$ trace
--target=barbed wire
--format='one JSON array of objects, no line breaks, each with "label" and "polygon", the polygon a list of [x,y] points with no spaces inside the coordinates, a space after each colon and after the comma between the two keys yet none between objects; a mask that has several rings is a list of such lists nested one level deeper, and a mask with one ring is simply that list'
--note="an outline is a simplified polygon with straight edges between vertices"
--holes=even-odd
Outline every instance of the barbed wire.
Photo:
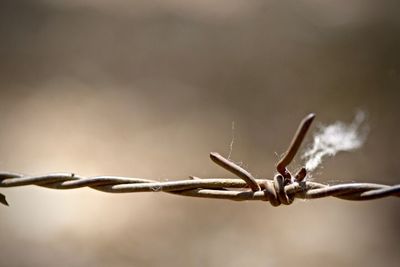
[{"label": "barbed wire", "polygon": [[[287,205],[292,204],[295,198],[306,199],[313,199],[332,196],[340,199],[361,201],[362,200],[369,200],[391,196],[400,197],[400,185],[387,185],[371,183],[351,183],[330,185],[307,181],[307,171],[304,167],[299,170],[296,175],[292,175],[287,168],[297,152],[306,133],[315,115],[310,113],[301,123],[286,153],[277,165],[278,174],[272,179],[256,179],[247,171],[233,162],[214,152],[209,154],[212,161],[242,179],[232,178],[200,178],[191,176],[189,180],[160,181],[138,178],[111,176],[82,177],[71,173],[57,173],[40,176],[28,176],[16,173],[0,172],[0,187],[12,187],[32,185],[61,190],[87,187],[104,192],[111,193],[163,192],[184,196],[193,197],[219,199],[225,199],[237,201],[254,200],[269,201],[272,206]],[[0,202],[8,206],[8,204],[4,195],[0,194]]]},{"label": "barbed wire", "polygon": [[391,196],[400,197],[400,185],[391,186],[371,183],[353,183],[330,185],[306,181],[295,182],[285,185],[283,177],[278,174],[273,180],[267,179],[254,179],[260,189],[256,191],[250,190],[247,182],[236,178],[211,178],[203,179],[196,177],[187,180],[165,181],[163,182],[139,178],[135,178],[111,176],[82,177],[71,173],[57,173],[40,176],[26,176],[14,173],[0,173],[0,187],[13,187],[29,185],[35,185],[48,188],[57,189],[73,189],[87,187],[109,193],[165,192],[185,196],[220,199],[226,199],[238,201],[251,200],[256,200],[269,201],[273,206],[277,206],[281,204],[291,204],[295,198],[308,199],[313,199],[331,196],[342,199],[349,200],[369,200]]}]

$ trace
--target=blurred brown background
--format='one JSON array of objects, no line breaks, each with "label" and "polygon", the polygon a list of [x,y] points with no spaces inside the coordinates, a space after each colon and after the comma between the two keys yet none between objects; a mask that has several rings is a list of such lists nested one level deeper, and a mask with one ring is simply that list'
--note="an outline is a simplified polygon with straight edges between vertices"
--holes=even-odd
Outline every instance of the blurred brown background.
[{"label": "blurred brown background", "polygon": [[[369,115],[370,134],[363,148],[351,153],[342,153],[327,161],[314,174],[314,180],[329,183],[356,181],[396,184],[400,183],[399,150],[400,21],[398,1],[353,1],[169,0],[147,1],[44,0],[40,1],[0,1],[0,170],[36,174],[64,171],[85,175],[116,175],[160,179],[185,179],[189,175],[208,177],[230,175],[210,162],[208,153],[215,150],[227,156],[232,136],[232,122],[235,121],[235,139],[231,159],[241,163],[257,177],[272,177],[279,154],[284,152],[301,118],[309,112],[317,112],[316,124],[342,120],[350,122],[358,109],[364,109]],[[292,206],[275,208],[263,202],[235,202],[186,198],[165,194],[107,194],[88,189],[60,191],[29,186],[0,189],[11,204],[10,208],[0,207],[0,266],[288,266],[398,266],[400,234],[399,199],[389,198],[368,202],[348,202],[331,198],[312,201],[296,201]],[[293,167],[303,164],[298,157]]]}]

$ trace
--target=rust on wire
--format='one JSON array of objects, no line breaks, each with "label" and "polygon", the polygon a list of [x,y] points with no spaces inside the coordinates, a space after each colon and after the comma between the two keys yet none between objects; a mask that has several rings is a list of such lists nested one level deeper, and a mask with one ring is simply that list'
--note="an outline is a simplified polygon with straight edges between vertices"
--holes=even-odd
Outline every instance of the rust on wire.
[{"label": "rust on wire", "polygon": [[[391,196],[400,198],[400,185],[387,185],[368,183],[351,183],[332,185],[327,185],[306,180],[307,171],[304,167],[299,170],[295,176],[291,175],[287,168],[296,154],[315,115],[310,113],[301,123],[286,153],[277,165],[278,174],[272,179],[256,179],[247,171],[233,162],[216,153],[210,153],[210,158],[218,165],[229,171],[241,179],[233,178],[210,178],[204,179],[192,176],[187,180],[164,181],[162,182],[148,179],[112,176],[82,177],[73,173],[57,173],[40,176],[27,176],[15,173],[0,173],[0,187],[12,187],[32,185],[55,189],[71,189],[87,187],[104,192],[113,193],[158,192],[164,192],[178,195],[202,198],[223,199],[238,201],[254,200],[263,201],[269,201],[272,206],[289,205],[297,198],[304,199],[313,199],[325,197],[333,197],[348,200],[369,200]],[[0,203],[8,205],[5,196],[0,193]]]}]

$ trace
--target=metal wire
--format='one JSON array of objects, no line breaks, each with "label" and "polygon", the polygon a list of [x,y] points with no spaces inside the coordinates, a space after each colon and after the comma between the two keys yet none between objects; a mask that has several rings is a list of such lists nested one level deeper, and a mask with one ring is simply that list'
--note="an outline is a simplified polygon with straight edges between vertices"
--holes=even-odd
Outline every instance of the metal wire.
[{"label": "metal wire", "polygon": [[58,173],[41,176],[26,176],[14,173],[0,173],[0,187],[13,187],[29,185],[35,185],[55,189],[73,189],[85,187],[89,187],[101,191],[111,193],[161,192],[165,192],[185,196],[221,199],[226,199],[238,201],[251,200],[257,200],[268,201],[274,206],[292,203],[294,198],[309,199],[313,199],[331,196],[342,199],[349,200],[369,200],[391,196],[400,197],[400,185],[389,186],[380,184],[366,183],[355,183],[332,185],[327,185],[310,181],[295,182],[285,185],[279,182],[280,175],[275,176],[274,180],[264,179],[255,179],[261,190],[257,191],[250,190],[247,183],[243,180],[232,178],[212,178],[202,179],[198,178],[187,180],[168,181],[162,182],[145,179],[111,176],[82,177],[69,173]]},{"label": "metal wire", "polygon": [[[307,174],[306,169],[302,168],[296,175],[292,176],[286,167],[290,164],[302,142],[307,131],[315,115],[310,113],[301,123],[286,154],[277,165],[278,174],[272,179],[256,179],[247,171],[233,162],[214,152],[209,154],[213,162],[234,174],[243,180],[235,178],[211,178],[203,179],[196,177],[192,177],[188,180],[166,181],[162,182],[148,179],[113,176],[106,176],[84,177],[78,176],[73,173],[57,173],[40,176],[27,176],[15,173],[0,173],[0,187],[13,187],[29,185],[35,185],[55,189],[72,189],[87,187],[101,191],[111,193],[161,192],[169,193],[183,196],[218,199],[225,199],[237,201],[254,200],[269,201],[271,205],[278,206],[282,204],[289,205],[297,198],[306,199],[313,199],[332,196],[340,199],[360,201],[376,199],[391,196],[400,197],[400,184],[391,186],[371,183],[352,183],[329,185],[304,180]],[[0,203],[8,205],[5,196],[0,193]]]}]

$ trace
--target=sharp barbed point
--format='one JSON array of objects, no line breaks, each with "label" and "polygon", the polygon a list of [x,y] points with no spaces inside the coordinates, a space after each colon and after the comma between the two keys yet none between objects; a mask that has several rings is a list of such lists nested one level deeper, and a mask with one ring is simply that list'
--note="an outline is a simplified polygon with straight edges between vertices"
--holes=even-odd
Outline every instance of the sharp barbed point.
[{"label": "sharp barbed point", "polygon": [[[247,171],[233,162],[214,152],[210,153],[210,157],[215,163],[234,174],[243,180],[235,178],[201,178],[190,175],[188,180],[168,180],[162,182],[148,179],[113,176],[82,177],[73,173],[55,173],[39,176],[28,176],[16,173],[0,173],[0,187],[14,187],[28,185],[35,185],[55,189],[71,189],[87,187],[104,192],[113,193],[158,192],[164,192],[184,196],[217,199],[225,199],[237,201],[254,200],[269,201],[272,206],[287,205],[291,204],[295,198],[302,199],[313,199],[331,196],[337,198],[348,200],[369,200],[391,196],[400,197],[400,185],[387,185],[367,183],[349,183],[330,185],[313,182],[304,179],[308,173],[303,166],[293,178],[286,168],[293,159],[315,115],[310,113],[301,123],[285,155],[279,162],[277,166],[279,174],[272,179],[256,179]],[[0,203],[8,205],[5,196],[0,193]]]},{"label": "sharp barbed point", "polygon": [[253,191],[259,191],[260,187],[257,183],[254,177],[247,171],[233,162],[225,158],[221,155],[215,152],[211,152],[210,154],[210,158],[211,158],[213,162],[234,174],[243,179]]},{"label": "sharp barbed point", "polygon": [[[315,113],[311,113],[305,117],[301,122],[288,148],[284,155],[278,163],[276,168],[279,173],[287,180],[291,179],[291,175],[289,171],[288,171],[286,167],[291,163],[295,156],[300,146],[303,141],[308,130],[311,124],[315,117]],[[305,174],[303,178],[304,178],[306,174]]]},{"label": "sharp barbed point", "polygon": [[6,199],[5,195],[4,195],[0,193],[0,203],[2,203],[4,205],[9,206],[9,205]]}]

